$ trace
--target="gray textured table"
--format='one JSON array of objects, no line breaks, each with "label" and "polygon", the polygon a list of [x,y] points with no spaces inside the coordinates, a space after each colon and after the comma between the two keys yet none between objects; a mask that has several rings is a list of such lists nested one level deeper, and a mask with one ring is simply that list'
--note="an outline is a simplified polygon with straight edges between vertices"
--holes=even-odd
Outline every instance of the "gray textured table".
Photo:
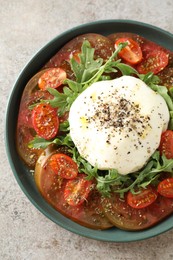
[{"label": "gray textured table", "polygon": [[84,259],[89,259],[142,260],[164,259],[169,260],[173,259],[173,230],[151,239],[143,241],[131,243],[111,243],[96,241],[79,236],[61,228],[53,223],[45,217],[33,206],[20,189],[14,177],[9,165],[6,155],[4,141],[4,131],[5,109],[8,96],[17,77],[22,68],[34,54],[35,52],[58,34],[74,26],[91,21],[105,19],[127,19],[136,20],[149,23],[155,25],[173,33],[173,1],[169,0],[132,1],[126,0],[97,0],[93,1],[89,0],[82,1],[78,0],[51,0],[47,1],[43,0],[18,0],[14,1],[10,0],[0,0],[0,95],[1,99],[0,106],[0,133],[1,137],[0,142],[0,210],[0,259],[5,260],[27,260]]}]

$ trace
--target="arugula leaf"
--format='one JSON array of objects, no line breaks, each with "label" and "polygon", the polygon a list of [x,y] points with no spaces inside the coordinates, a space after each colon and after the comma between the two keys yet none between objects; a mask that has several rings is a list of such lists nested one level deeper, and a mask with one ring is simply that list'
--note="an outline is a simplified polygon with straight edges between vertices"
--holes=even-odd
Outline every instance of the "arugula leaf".
[{"label": "arugula leaf", "polygon": [[143,81],[148,85],[153,84],[158,84],[160,81],[159,77],[155,75],[151,72],[150,72],[146,74],[137,74],[139,78]]},{"label": "arugula leaf", "polygon": [[161,157],[159,151],[156,151],[153,155],[152,157],[155,162],[155,169],[152,170],[151,173],[156,172],[154,171],[161,172],[168,172],[172,173],[173,171],[173,159],[167,159],[165,155],[163,154]]},{"label": "arugula leaf", "polygon": [[40,148],[44,149],[53,142],[49,141],[48,141],[40,137],[36,137],[31,141],[29,142],[28,147],[31,148],[40,149]]},{"label": "arugula leaf", "polygon": [[88,80],[96,73],[103,63],[103,59],[99,58],[95,60],[94,57],[94,53],[95,49],[93,48],[91,48],[89,41],[85,40],[83,44],[81,50],[81,54],[79,54],[80,62],[81,63],[77,62],[73,57],[71,60],[71,66],[74,73],[76,77],[76,82],[82,83]]},{"label": "arugula leaf", "polygon": [[67,121],[62,122],[64,123],[60,123],[59,127],[59,131],[62,132],[69,132],[69,122]]},{"label": "arugula leaf", "polygon": [[117,62],[116,67],[121,71],[122,75],[132,75],[133,74],[138,75],[138,72],[132,67],[126,64],[122,63],[118,63]]},{"label": "arugula leaf", "polygon": [[70,148],[74,146],[74,144],[69,134],[68,134],[64,136],[60,136],[59,138],[56,138],[51,141],[46,140],[40,137],[38,137],[36,136],[33,140],[29,142],[28,147],[31,148],[40,149],[40,148],[44,149],[47,148],[48,145],[53,144],[57,144],[57,146],[65,146],[63,145],[70,147],[68,148],[72,149]]},{"label": "arugula leaf", "polygon": [[121,60],[114,61],[116,60],[118,54],[122,49],[123,48],[128,44],[126,43],[120,43],[117,48],[114,52],[109,58],[98,70],[90,79],[84,82],[81,83],[84,85],[85,85],[84,88],[85,89],[90,85],[95,82],[99,81],[100,78],[104,72],[110,73],[113,72],[117,72],[116,66],[120,63]]}]

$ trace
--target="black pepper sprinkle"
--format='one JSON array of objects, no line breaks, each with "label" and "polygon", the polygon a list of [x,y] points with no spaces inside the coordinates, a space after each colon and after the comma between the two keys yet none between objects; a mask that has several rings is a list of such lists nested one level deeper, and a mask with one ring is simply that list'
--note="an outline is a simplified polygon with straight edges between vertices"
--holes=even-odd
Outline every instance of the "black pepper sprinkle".
[{"label": "black pepper sprinkle", "polygon": [[[97,132],[107,129],[111,130],[111,134],[107,138],[107,144],[111,144],[111,138],[116,135],[114,133],[121,135],[127,128],[129,133],[132,132],[134,138],[137,134],[138,138],[137,140],[139,144],[134,147],[138,150],[138,145],[141,146],[140,138],[146,135],[146,132],[151,128],[150,121],[150,116],[141,114],[141,109],[139,105],[132,101],[127,100],[124,96],[120,96],[116,89],[111,93],[110,93],[108,97],[111,96],[112,101],[108,100],[108,101],[104,98],[104,94],[102,91],[94,103],[93,112],[94,110],[92,117],[85,114],[88,123],[92,123],[96,125]],[[125,138],[129,138],[129,136],[126,132]],[[125,88],[127,86],[122,86]],[[92,96],[89,97],[92,98]]]}]

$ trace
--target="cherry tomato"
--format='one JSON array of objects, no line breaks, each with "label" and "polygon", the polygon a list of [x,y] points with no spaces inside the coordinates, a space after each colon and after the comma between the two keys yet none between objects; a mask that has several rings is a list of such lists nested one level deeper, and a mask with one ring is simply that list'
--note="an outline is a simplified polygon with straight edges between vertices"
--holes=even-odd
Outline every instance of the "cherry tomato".
[{"label": "cherry tomato", "polygon": [[78,167],[76,163],[72,160],[72,158],[64,154],[57,153],[52,155],[49,161],[49,165],[57,175],[58,175],[62,178],[68,179],[72,179],[76,177],[78,173]]},{"label": "cherry tomato", "polygon": [[140,46],[137,42],[130,38],[126,37],[124,38],[119,38],[115,43],[115,49],[121,43],[127,42],[129,44],[121,50],[118,55],[130,64],[135,64],[139,63],[142,59],[142,52]]},{"label": "cherry tomato", "polygon": [[156,74],[163,70],[168,64],[168,54],[162,50],[158,49],[153,49],[155,50],[148,51],[148,52],[144,57],[144,58],[140,64],[138,64],[137,69],[140,74],[145,74],[149,72],[154,72],[152,73]]},{"label": "cherry tomato", "polygon": [[127,201],[128,205],[132,207],[133,208],[139,209],[144,208],[148,206],[154,202],[157,198],[157,191],[153,188],[151,186],[144,189],[139,192],[141,193],[133,194],[129,191],[127,195]]},{"label": "cherry tomato", "polygon": [[168,178],[160,182],[158,186],[158,190],[159,194],[160,194],[165,197],[169,198],[173,198],[173,178]]},{"label": "cherry tomato", "polygon": [[92,189],[93,184],[92,181],[89,181],[85,179],[86,177],[85,175],[81,174],[74,179],[68,181],[65,188],[64,194],[64,198],[67,202],[68,204],[72,206],[76,206],[82,204],[87,198],[89,194]]},{"label": "cherry tomato", "polygon": [[38,81],[38,85],[40,89],[45,90],[48,88],[56,88],[63,84],[63,81],[67,78],[67,74],[66,73],[63,69],[59,68],[54,68],[47,71],[42,74]]},{"label": "cherry tomato", "polygon": [[163,134],[162,132],[161,139],[159,149],[159,150],[161,154],[165,154],[166,158],[169,159],[173,158],[173,131],[171,130],[166,130]]},{"label": "cherry tomato", "polygon": [[49,104],[45,104],[41,103],[37,105],[36,105],[32,111],[32,120],[33,126],[37,134],[41,137],[47,140],[51,139],[55,137],[58,131],[59,124],[59,120],[57,114],[56,109],[52,108]]}]

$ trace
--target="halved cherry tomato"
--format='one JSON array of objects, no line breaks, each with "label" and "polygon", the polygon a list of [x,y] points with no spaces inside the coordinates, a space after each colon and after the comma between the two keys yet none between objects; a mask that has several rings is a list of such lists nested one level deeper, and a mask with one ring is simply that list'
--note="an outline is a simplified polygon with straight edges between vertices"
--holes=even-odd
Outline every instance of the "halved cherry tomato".
[{"label": "halved cherry tomato", "polygon": [[61,177],[62,178],[68,179],[72,179],[76,177],[78,173],[78,167],[76,163],[72,160],[72,158],[64,154],[57,153],[52,155],[49,161],[49,165],[55,173]]},{"label": "halved cherry tomato", "polygon": [[165,154],[166,158],[169,159],[173,158],[173,131],[171,130],[167,130],[163,133],[162,133],[159,149],[159,150],[161,154]]},{"label": "halved cherry tomato", "polygon": [[87,198],[89,194],[92,189],[93,185],[92,181],[90,181],[86,180],[86,176],[84,174],[80,174],[74,179],[68,181],[65,187],[64,194],[64,198],[69,205],[73,206],[77,206],[83,203]]},{"label": "halved cherry tomato", "polygon": [[173,198],[173,178],[168,178],[160,182],[158,186],[158,190],[159,194],[160,194],[165,197],[169,198]]},{"label": "halved cherry tomato", "polygon": [[47,71],[42,74],[38,81],[38,85],[40,89],[45,90],[48,88],[56,88],[63,84],[63,81],[67,78],[67,74],[66,73],[63,69],[59,68],[53,68]]},{"label": "halved cherry tomato", "polygon": [[145,189],[141,190],[140,193],[133,194],[129,191],[127,195],[127,201],[128,205],[132,207],[132,208],[141,209],[146,207],[153,203],[157,198],[157,191],[153,188],[150,186]]},{"label": "halved cherry tomato", "polygon": [[120,51],[118,55],[130,64],[135,64],[139,63],[142,59],[142,52],[140,46],[137,42],[130,38],[126,37],[124,38],[119,38],[115,43],[115,49],[121,43],[127,42],[128,44],[127,46]]},{"label": "halved cherry tomato", "polygon": [[59,124],[59,120],[57,114],[56,109],[52,108],[49,104],[45,104],[41,103],[37,105],[36,105],[32,111],[32,120],[33,126],[37,134],[41,137],[47,140],[51,139],[57,135]]},{"label": "halved cherry tomato", "polygon": [[169,59],[168,58],[168,54],[162,50],[160,49],[156,49],[149,51],[148,49],[146,52],[146,56],[145,54],[144,58],[140,64],[138,64],[137,69],[140,74],[145,74],[149,72],[154,72],[152,73],[156,74],[163,70],[168,64]]}]

